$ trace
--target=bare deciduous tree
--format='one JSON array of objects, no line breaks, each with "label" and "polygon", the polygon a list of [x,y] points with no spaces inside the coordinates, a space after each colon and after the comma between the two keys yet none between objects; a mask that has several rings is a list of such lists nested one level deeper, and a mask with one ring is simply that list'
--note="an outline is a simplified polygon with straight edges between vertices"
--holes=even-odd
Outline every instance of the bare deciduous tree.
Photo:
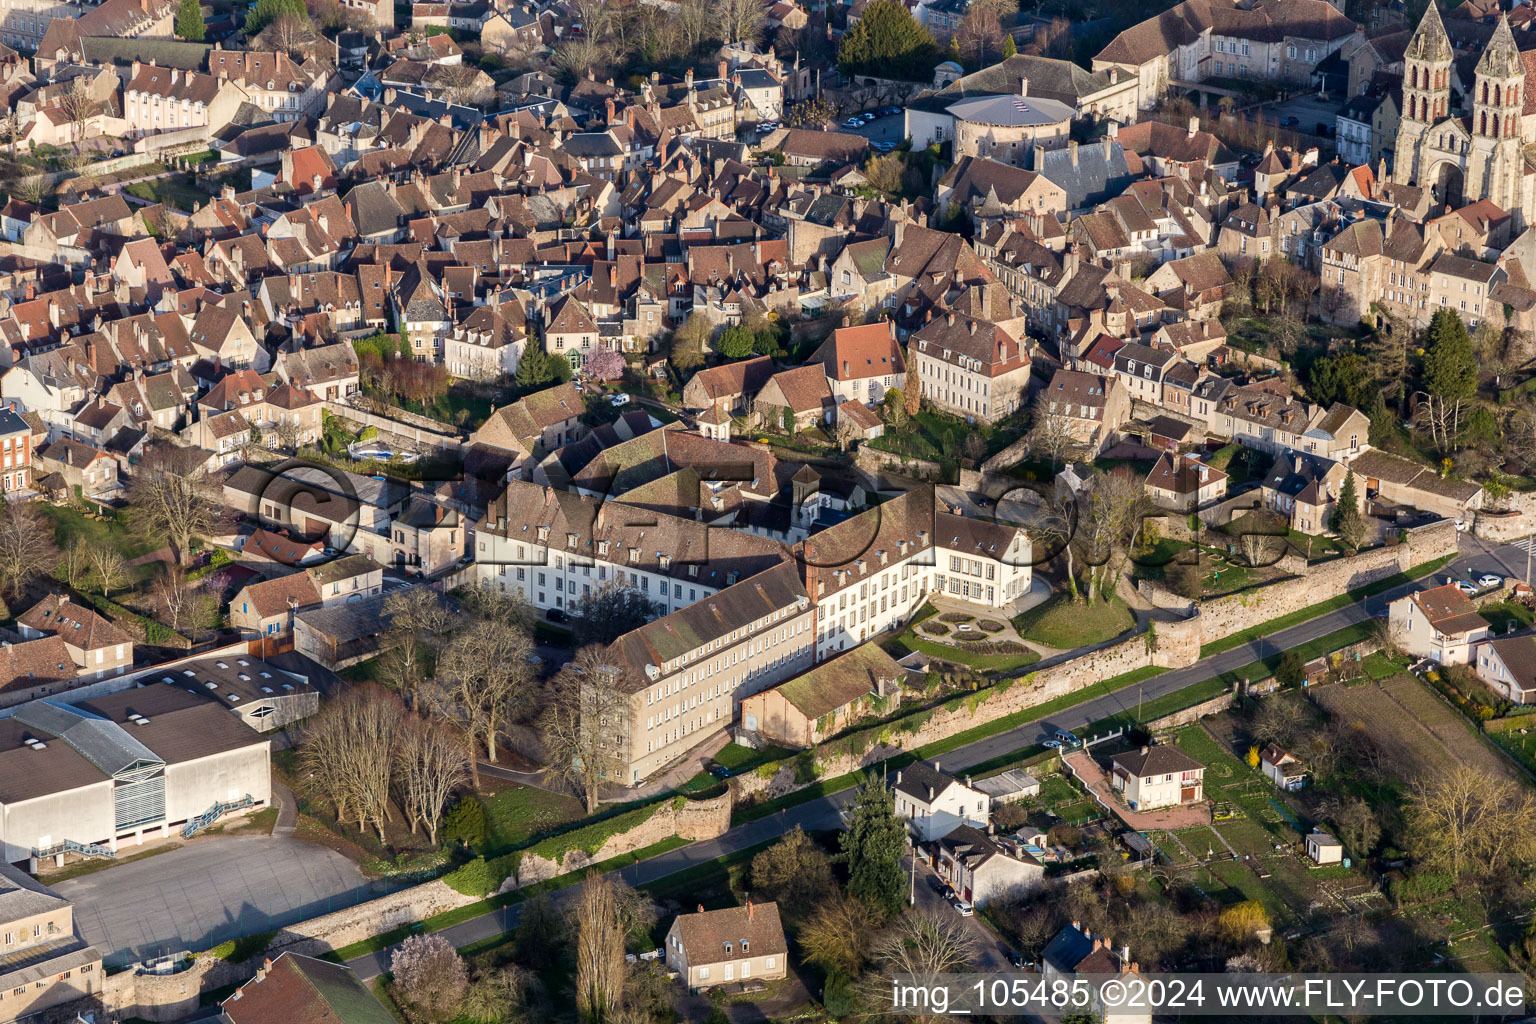
[{"label": "bare deciduous tree", "polygon": [[1071,420],[1063,413],[1053,409],[1047,395],[1043,392],[1035,400],[1033,409],[1034,421],[1029,433],[1029,448],[1032,454],[1050,459],[1052,471],[1056,472],[1078,444],[1071,431]]},{"label": "bare deciduous tree", "polygon": [[[976,945],[961,919],[955,915],[930,912],[909,912],[901,917],[876,943],[873,956],[880,969],[878,983],[871,978],[868,985],[883,985],[888,993],[890,983],[884,979],[896,974],[942,974],[963,972],[969,968],[976,956]],[[948,1018],[942,1014],[919,1014],[910,1019],[928,1024]]]},{"label": "bare deciduous tree", "polygon": [[961,20],[956,36],[957,43],[963,58],[978,66],[984,66],[993,55],[1001,53],[1003,33],[997,13],[988,6],[973,4]]},{"label": "bare deciduous tree", "polygon": [[1077,537],[1088,578],[1087,599],[1090,603],[1113,592],[1120,572],[1129,553],[1130,544],[1152,507],[1138,479],[1128,472],[1117,469],[1109,474],[1097,474],[1091,495],[1078,518]]},{"label": "bare deciduous tree", "polygon": [[83,588],[91,570],[90,564],[93,551],[90,544],[84,538],[76,536],[69,541],[60,553],[56,566],[56,573],[66,584],[77,589]]},{"label": "bare deciduous tree", "polygon": [[621,780],[628,758],[618,738],[626,729],[629,697],[622,687],[622,678],[618,669],[605,663],[604,648],[592,646],[583,648],[555,681],[555,696],[541,720],[542,732],[550,753],[550,770],[577,785],[589,813],[596,811],[602,783]]},{"label": "bare deciduous tree", "polygon": [[390,820],[389,801],[396,743],[403,715],[399,703],[377,689],[352,690],[328,704],[306,729],[304,742],[299,749],[299,765],[305,788],[314,799],[333,805],[338,821],[353,821],[361,833],[372,825],[383,842],[385,823]]},{"label": "bare deciduous tree", "polygon": [[191,555],[193,541],[207,534],[213,528],[221,502],[218,490],[207,471],[202,450],[157,445],[147,450],[129,488],[130,518],[144,535],[168,541],[177,564],[186,564]]},{"label": "bare deciduous tree", "polygon": [[718,34],[723,41],[729,43],[757,43],[760,38],[765,17],[765,5],[757,0],[716,0],[714,7]]},{"label": "bare deciduous tree", "polygon": [[436,846],[439,822],[451,796],[470,779],[470,758],[460,737],[445,729],[413,718],[403,729],[397,746],[395,769],[403,812],[410,821],[413,835],[419,826],[425,829],[432,843]]},{"label": "bare deciduous tree", "polygon": [[616,890],[617,883],[612,877],[589,871],[578,893],[574,910],[577,976],[576,981],[577,1010],[582,1020],[595,1024],[610,1020],[622,1009],[625,975],[625,935],[627,930],[620,918],[620,903]]},{"label": "bare deciduous tree", "polygon": [[49,571],[55,563],[56,554],[52,530],[40,514],[26,504],[6,499],[0,499],[0,583],[11,596],[19,596],[25,586],[33,579]]},{"label": "bare deciduous tree", "polygon": [[89,120],[98,111],[98,105],[91,95],[89,85],[84,76],[80,76],[73,79],[69,88],[63,95],[58,104],[59,109],[70,125],[74,153],[79,154]]},{"label": "bare deciduous tree", "polygon": [[422,662],[426,653],[434,650],[453,623],[453,617],[438,595],[428,588],[417,586],[391,593],[385,600],[382,611],[388,627],[381,636],[384,653],[380,659],[381,676],[403,695],[409,695],[414,710],[420,710],[422,681],[424,669]]},{"label": "bare deciduous tree", "polygon": [[130,575],[126,560],[118,549],[105,544],[95,544],[88,549],[90,567],[97,584],[101,589],[104,597],[110,598],[111,592],[127,585]]},{"label": "bare deciduous tree", "polygon": [[[472,748],[478,742],[484,746],[489,763],[497,762],[497,738],[515,703],[527,697],[531,675],[527,658],[532,652],[532,641],[524,630],[482,620],[458,632],[442,651],[434,684],[428,691],[428,703],[439,716],[464,726]],[[471,770],[478,785],[478,769],[472,760]]]},{"label": "bare deciduous tree", "polygon": [[868,953],[870,934],[868,910],[861,903],[840,896],[823,903],[807,922],[800,934],[800,942],[808,959],[828,971],[846,976],[856,976]]},{"label": "bare deciduous tree", "polygon": [[1485,875],[1536,859],[1536,801],[1530,793],[1504,779],[1492,778],[1471,766],[1460,764],[1432,776],[1419,780],[1410,793],[1404,810],[1409,826],[1407,838],[1411,851],[1427,866],[1458,879],[1465,873]]},{"label": "bare deciduous tree", "polygon": [[195,641],[199,636],[218,623],[218,601],[199,581],[189,580],[180,566],[172,566],[156,580],[151,590],[151,595],[165,625]]}]

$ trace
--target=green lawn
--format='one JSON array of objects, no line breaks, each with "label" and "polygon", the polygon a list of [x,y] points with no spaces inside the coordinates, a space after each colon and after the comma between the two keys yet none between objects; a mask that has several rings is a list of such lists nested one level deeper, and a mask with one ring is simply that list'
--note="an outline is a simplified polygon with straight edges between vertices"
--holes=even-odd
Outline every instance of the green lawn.
[{"label": "green lawn", "polygon": [[490,850],[504,850],[524,845],[532,838],[584,817],[584,809],[580,801],[568,795],[555,793],[529,786],[514,786],[483,799],[487,820],[487,845]]},{"label": "green lawn", "polygon": [[1006,673],[1013,672],[1040,660],[1040,654],[1027,649],[1017,653],[984,654],[971,650],[966,646],[944,644],[920,637],[910,628],[895,637],[882,642],[881,646],[897,659],[915,651],[969,667],[978,671]]},{"label": "green lawn", "polygon": [[209,194],[193,185],[188,175],[174,174],[169,176],[135,183],[124,188],[128,194],[151,202],[159,202],[187,214],[194,212],[194,205],[206,205],[212,198]]},{"label": "green lawn", "polygon": [[43,515],[53,522],[55,543],[62,548],[73,538],[79,537],[94,545],[116,548],[126,559],[137,558],[163,545],[163,538],[147,539],[130,530],[120,519],[92,519],[76,508],[37,503],[34,507]]},{"label": "green lawn", "polygon": [[1493,635],[1498,635],[1509,631],[1513,628],[1523,628],[1531,625],[1534,617],[1532,611],[1521,604],[1513,602],[1499,602],[1486,605],[1479,609],[1482,614],[1491,623]]},{"label": "green lawn", "polygon": [[1065,651],[1115,638],[1135,626],[1134,616],[1123,600],[1116,596],[1090,604],[1085,601],[1073,601],[1069,594],[1060,594],[1016,617],[1012,622],[1022,638]]},{"label": "green lawn", "polygon": [[735,774],[754,768],[761,764],[782,759],[796,753],[788,748],[772,746],[759,750],[734,743],[729,743],[713,756],[712,761],[728,768]]}]

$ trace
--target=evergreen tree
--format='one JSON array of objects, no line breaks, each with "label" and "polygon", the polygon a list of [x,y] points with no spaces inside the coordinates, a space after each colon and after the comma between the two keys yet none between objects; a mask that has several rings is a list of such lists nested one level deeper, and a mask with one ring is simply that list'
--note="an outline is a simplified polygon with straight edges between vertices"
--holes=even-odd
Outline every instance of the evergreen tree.
[{"label": "evergreen tree", "polygon": [[1003,60],[1017,55],[1017,47],[1011,32],[1005,34],[1002,52]]},{"label": "evergreen tree", "polygon": [[864,11],[858,22],[846,33],[838,53],[838,65],[845,76],[861,73],[877,75],[881,77],[920,81],[930,78],[935,60],[935,45],[931,33],[915,19],[905,6],[892,0],[875,0]]},{"label": "evergreen tree", "polygon": [[1475,352],[1465,325],[1456,313],[1447,308],[1435,311],[1426,333],[1422,376],[1425,399],[1422,403],[1422,420],[1429,428],[1437,446],[1443,454],[1459,448],[1466,417],[1477,386],[1477,368]]},{"label": "evergreen tree", "polygon": [[883,917],[898,912],[904,900],[906,882],[901,861],[907,845],[906,827],[895,814],[893,794],[882,779],[871,774],[861,787],[850,811],[848,830],[840,837],[842,855],[849,868],[848,892],[873,912]]},{"label": "evergreen tree", "polygon": [[176,17],[174,31],[178,38],[189,41],[200,42],[204,40],[206,27],[203,18],[200,3],[196,0],[182,0]]},{"label": "evergreen tree", "polygon": [[308,12],[304,0],[257,0],[247,13],[244,29],[247,35],[252,36],[258,33],[269,24],[285,14],[293,14],[308,22]]},{"label": "evergreen tree", "polygon": [[556,370],[553,364],[556,360],[538,348],[528,347],[520,360],[513,380],[519,388],[529,389],[550,381],[556,376]]},{"label": "evergreen tree", "polygon": [[1437,397],[1448,401],[1471,398],[1475,391],[1477,370],[1475,354],[1471,339],[1464,323],[1456,313],[1447,308],[1435,311],[1427,332],[1423,372],[1425,388]]},{"label": "evergreen tree", "polygon": [[1351,471],[1347,475],[1330,520],[1330,527],[1346,545],[1352,549],[1358,549],[1365,533],[1365,526],[1359,510],[1359,500],[1355,474]]},{"label": "evergreen tree", "polygon": [[724,329],[717,342],[717,348],[721,355],[727,359],[735,360],[747,358],[753,354],[755,339],[751,331],[743,325],[738,324]]}]

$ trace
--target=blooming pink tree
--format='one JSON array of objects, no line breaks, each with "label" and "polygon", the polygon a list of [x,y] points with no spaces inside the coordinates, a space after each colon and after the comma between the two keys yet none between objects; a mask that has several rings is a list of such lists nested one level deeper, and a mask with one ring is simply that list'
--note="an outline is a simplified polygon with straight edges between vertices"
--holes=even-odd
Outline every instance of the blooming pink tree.
[{"label": "blooming pink tree", "polygon": [[612,349],[601,347],[589,353],[585,358],[583,368],[586,375],[602,381],[611,381],[621,379],[627,363],[621,353]]},{"label": "blooming pink tree", "polygon": [[419,934],[407,937],[392,956],[390,965],[396,992],[415,1009],[430,1020],[438,1021],[456,1018],[468,987],[468,978],[466,966],[449,940],[440,934]]}]

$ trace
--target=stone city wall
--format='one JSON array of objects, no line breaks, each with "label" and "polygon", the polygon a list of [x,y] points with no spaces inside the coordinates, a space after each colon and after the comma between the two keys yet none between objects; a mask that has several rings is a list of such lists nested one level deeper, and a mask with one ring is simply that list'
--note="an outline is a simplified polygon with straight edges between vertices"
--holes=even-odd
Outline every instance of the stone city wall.
[{"label": "stone city wall", "polygon": [[728,792],[718,797],[696,800],[675,799],[630,829],[610,836],[593,853],[579,848],[565,851],[557,858],[539,855],[537,845],[518,860],[516,871],[503,886],[503,890],[520,888],[583,869],[597,863],[657,844],[675,835],[689,841],[714,839],[729,829],[733,799],[732,794]]}]

